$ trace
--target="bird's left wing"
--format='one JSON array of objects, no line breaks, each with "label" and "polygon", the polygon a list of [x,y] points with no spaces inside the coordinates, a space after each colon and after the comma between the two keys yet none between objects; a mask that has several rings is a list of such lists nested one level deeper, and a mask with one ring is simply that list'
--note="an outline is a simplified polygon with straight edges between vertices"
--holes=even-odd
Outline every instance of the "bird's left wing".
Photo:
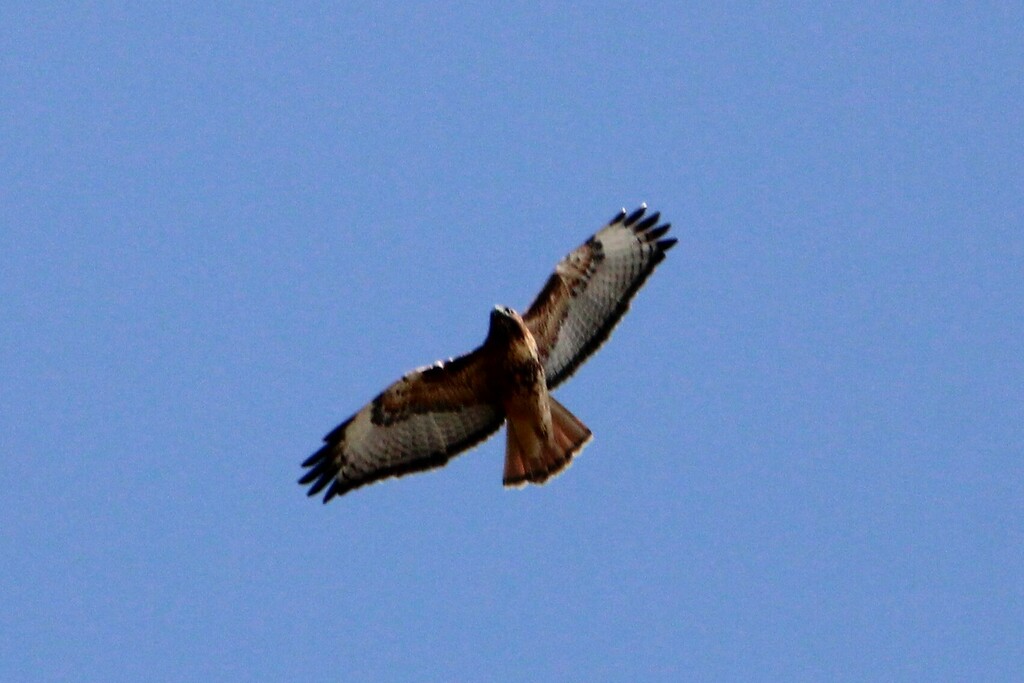
[{"label": "bird's left wing", "polygon": [[487,381],[485,351],[478,349],[468,355],[412,371],[387,388],[371,402],[327,435],[324,446],[302,463],[308,470],[298,483],[305,485],[312,484],[307,495],[314,496],[329,485],[324,496],[324,503],[353,489],[387,477],[398,476],[442,466],[453,456],[484,440],[499,429],[506,418]]},{"label": "bird's left wing", "polygon": [[549,388],[553,388],[566,379],[602,345],[629,306],[631,299],[677,240],[663,237],[671,224],[658,224],[660,213],[654,213],[644,219],[646,204],[629,215],[624,210],[583,244],[560,261],[543,289],[522,318],[536,341]]}]

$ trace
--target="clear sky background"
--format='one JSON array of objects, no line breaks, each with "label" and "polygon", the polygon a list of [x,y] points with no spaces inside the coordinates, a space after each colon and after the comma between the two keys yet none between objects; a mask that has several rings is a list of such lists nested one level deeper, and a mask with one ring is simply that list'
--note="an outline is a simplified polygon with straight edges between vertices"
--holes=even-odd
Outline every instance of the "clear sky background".
[{"label": "clear sky background", "polygon": [[[0,680],[349,680],[1018,680],[1024,665],[1024,10],[1019,3],[734,4],[614,3],[347,4],[5,3],[0,8],[0,547]],[[608,343],[557,395],[596,435],[568,472],[544,487],[502,490],[503,437],[495,438],[437,471],[360,489],[324,507],[295,482],[323,435],[408,369],[473,349],[483,338],[492,305],[527,306],[557,261],[623,206],[660,209],[679,241]]]}]

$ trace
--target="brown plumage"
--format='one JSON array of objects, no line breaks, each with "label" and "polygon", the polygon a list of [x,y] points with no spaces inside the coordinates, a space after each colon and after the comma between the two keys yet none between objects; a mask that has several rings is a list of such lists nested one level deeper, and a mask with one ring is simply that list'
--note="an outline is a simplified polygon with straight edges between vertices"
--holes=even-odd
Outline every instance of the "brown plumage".
[{"label": "brown plumage", "polygon": [[646,205],[628,215],[624,211],[559,263],[540,294],[522,317],[510,308],[496,307],[491,314],[488,335],[481,346],[469,354],[408,373],[326,436],[324,446],[302,463],[308,470],[298,482],[309,487],[311,497],[326,488],[324,502],[358,487],[386,478],[442,466],[452,457],[489,437],[508,421],[503,482],[508,487],[542,483],[565,469],[591,438],[591,430],[549,394],[602,345],[629,306],[630,300],[677,240],[664,237],[670,224],[658,225],[659,213],[644,218]]}]

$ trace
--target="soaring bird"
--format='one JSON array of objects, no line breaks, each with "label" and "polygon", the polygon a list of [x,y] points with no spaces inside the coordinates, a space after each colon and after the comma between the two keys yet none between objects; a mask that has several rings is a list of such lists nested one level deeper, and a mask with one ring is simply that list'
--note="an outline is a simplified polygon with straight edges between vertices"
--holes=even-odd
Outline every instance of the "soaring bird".
[{"label": "soaring bird", "polygon": [[624,209],[594,235],[560,261],[539,294],[523,315],[501,305],[491,311],[488,333],[482,345],[469,354],[410,371],[324,437],[324,445],[301,464],[308,469],[299,481],[312,497],[326,488],[323,502],[378,480],[441,467],[451,458],[488,438],[507,422],[503,484],[508,487],[543,483],[563,470],[591,439],[591,430],[549,393],[574,373],[579,366],[599,348],[628,309],[632,298],[677,240],[664,237],[671,224],[659,224],[660,213],[647,214],[645,205],[628,214]]}]

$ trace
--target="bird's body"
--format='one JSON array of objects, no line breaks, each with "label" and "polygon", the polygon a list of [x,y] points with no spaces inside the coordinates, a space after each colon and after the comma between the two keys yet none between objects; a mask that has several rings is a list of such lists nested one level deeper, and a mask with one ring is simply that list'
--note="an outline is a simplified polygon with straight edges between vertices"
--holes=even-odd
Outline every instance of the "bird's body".
[{"label": "bird's body", "polygon": [[590,430],[555,401],[548,391],[546,376],[534,337],[520,316],[511,309],[497,306],[492,313],[489,332],[483,346],[493,345],[495,357],[504,359],[490,367],[489,384],[497,388],[499,398],[506,417],[507,431],[506,461],[503,482],[507,486],[521,486],[528,482],[541,483],[562,470],[591,437]]},{"label": "bird's body", "polygon": [[309,469],[299,482],[311,485],[309,496],[328,487],[323,501],[383,478],[442,466],[448,459],[487,438],[507,422],[506,455],[503,482],[507,487],[543,482],[563,470],[591,438],[591,431],[549,393],[603,343],[628,307],[631,298],[677,240],[661,238],[670,226],[656,226],[658,213],[642,220],[646,206],[628,215],[624,212],[560,262],[540,294],[523,316],[504,306],[494,307],[484,344],[469,354],[408,373],[325,437],[325,445],[302,464]]}]

